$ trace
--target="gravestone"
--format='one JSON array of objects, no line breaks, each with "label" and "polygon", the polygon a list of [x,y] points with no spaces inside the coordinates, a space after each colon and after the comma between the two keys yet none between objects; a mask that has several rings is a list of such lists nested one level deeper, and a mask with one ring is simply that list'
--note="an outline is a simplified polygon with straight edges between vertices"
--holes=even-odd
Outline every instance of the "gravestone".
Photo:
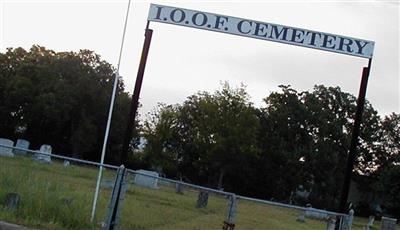
[{"label": "gravestone", "polygon": [[184,186],[180,183],[176,183],[175,186],[175,192],[179,194],[183,194],[183,188]]},{"label": "gravestone", "polygon": [[[135,176],[134,183],[139,186],[149,188],[156,189],[160,188],[158,186],[158,179],[150,176],[154,176],[157,177],[160,175],[157,172],[145,170],[136,170],[137,174]],[[149,176],[145,176],[148,175],[150,175]]]},{"label": "gravestone", "polygon": [[66,160],[64,160],[63,165],[65,167],[71,166],[70,165],[70,161]]},{"label": "gravestone", "polygon": [[297,215],[296,221],[303,223],[305,222],[305,212],[303,211],[301,211],[298,216]]},{"label": "gravestone", "polygon": [[61,200],[63,204],[67,206],[71,206],[74,200],[74,198],[68,197],[64,198],[61,199]]},{"label": "gravestone", "polygon": [[[51,156],[49,155],[45,155],[37,153],[35,153],[34,158],[39,161],[45,163],[51,163]],[[52,147],[49,145],[42,145],[40,148],[39,152],[44,153],[51,154],[52,152]]]},{"label": "gravestone", "polygon": [[20,202],[20,195],[16,193],[7,193],[5,199],[5,207],[11,210],[13,210],[17,209]]},{"label": "gravestone", "polygon": [[208,199],[209,195],[207,191],[204,191],[202,189],[199,193],[197,201],[196,208],[202,208],[206,207],[208,203]]},{"label": "gravestone", "polygon": [[101,183],[101,187],[104,188],[112,189],[114,187],[114,183],[116,183],[112,180],[102,180]]},{"label": "gravestone", "polygon": [[328,214],[325,213],[320,211],[320,210],[309,207],[308,207],[306,211],[305,210],[305,215],[307,218],[323,220],[328,218]]},{"label": "gravestone", "polygon": [[395,230],[396,228],[397,219],[385,217],[382,217],[381,222],[380,230]]},{"label": "gravestone", "polygon": [[[28,149],[30,144],[30,142],[26,140],[22,139],[18,139],[15,146],[16,147],[24,149]],[[14,149],[13,152],[16,155],[26,155],[27,151],[25,150]]]},{"label": "gravestone", "polygon": [[9,146],[7,147],[0,146],[0,156],[10,157],[14,157],[14,153],[12,152],[12,148],[7,148],[9,147],[13,147],[14,143],[14,142],[8,139],[2,138],[0,138],[0,145]]}]

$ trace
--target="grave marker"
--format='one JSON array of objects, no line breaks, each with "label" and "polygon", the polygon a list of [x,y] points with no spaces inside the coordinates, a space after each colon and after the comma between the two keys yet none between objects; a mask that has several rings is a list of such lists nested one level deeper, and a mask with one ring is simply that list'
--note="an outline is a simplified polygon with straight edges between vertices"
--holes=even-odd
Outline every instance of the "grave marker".
[{"label": "grave marker", "polygon": [[[154,177],[158,177],[159,175],[157,172],[145,170],[137,170],[138,174],[135,175],[134,183],[139,186],[144,187],[155,189],[158,189],[158,179]],[[148,175],[150,176],[145,176]],[[151,176],[155,176],[153,177]]]},{"label": "grave marker", "polygon": [[[51,157],[50,155],[46,155],[37,153],[35,153],[34,158],[39,161],[45,163],[51,163]],[[52,152],[52,147],[49,145],[42,145],[40,148],[39,152],[44,153],[51,154]]]},{"label": "grave marker", "polygon": [[206,207],[208,203],[208,199],[209,195],[207,191],[205,191],[201,190],[199,193],[197,201],[196,208],[204,208]]},{"label": "grave marker", "polygon": [[14,153],[12,152],[12,148],[7,148],[9,147],[13,147],[14,143],[14,142],[8,139],[2,138],[0,138],[0,145],[9,146],[7,147],[0,146],[0,156],[10,157],[14,157]]},{"label": "grave marker", "polygon": [[380,230],[395,230],[396,228],[397,219],[385,217],[382,217],[381,223]]},{"label": "grave marker", "polygon": [[[18,139],[15,146],[16,147],[24,149],[28,149],[30,144],[30,142],[26,140],[22,139]],[[13,152],[16,155],[26,155],[27,151],[25,150],[14,149]]]}]

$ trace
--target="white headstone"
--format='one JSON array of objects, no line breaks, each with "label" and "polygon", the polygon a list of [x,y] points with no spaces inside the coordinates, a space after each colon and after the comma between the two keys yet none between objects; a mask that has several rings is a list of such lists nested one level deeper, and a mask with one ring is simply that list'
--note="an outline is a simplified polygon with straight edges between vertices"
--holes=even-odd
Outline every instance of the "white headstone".
[{"label": "white headstone", "polygon": [[14,157],[14,153],[12,152],[12,148],[7,148],[9,147],[13,147],[14,143],[14,142],[8,139],[2,138],[0,138],[0,145],[9,146],[7,147],[0,146],[0,156],[13,157]]},{"label": "white headstone", "polygon": [[[149,177],[152,176],[157,176],[158,178],[159,174],[157,172],[144,170],[137,170],[138,173],[140,173],[140,174],[136,174],[135,177],[134,181],[136,185],[144,187],[156,189],[159,188],[158,185],[158,180],[157,178]],[[151,175],[149,176],[145,176],[147,175]]]},{"label": "white headstone", "polygon": [[[30,144],[30,142],[26,140],[22,139],[18,139],[16,143],[16,144],[15,148],[16,147],[24,149],[28,149]],[[24,155],[28,152],[26,150],[22,150],[14,149],[13,152],[14,154],[19,155]]]},{"label": "white headstone", "polygon": [[327,213],[321,212],[320,210],[309,207],[305,212],[305,216],[308,218],[314,219],[318,219],[322,220],[324,219],[328,219],[328,217],[329,217]]},{"label": "white headstone", "polygon": [[[43,155],[43,154],[36,153],[35,155],[35,159],[46,163],[51,163],[51,156],[47,155]],[[52,147],[49,145],[42,145],[40,148],[39,152],[50,154],[52,153]]]},{"label": "white headstone", "polygon": [[70,161],[66,160],[64,160],[63,165],[65,167],[71,166],[70,165]]},{"label": "white headstone", "polygon": [[380,229],[383,230],[395,230],[396,228],[397,219],[385,217],[382,217],[381,222],[381,224]]}]

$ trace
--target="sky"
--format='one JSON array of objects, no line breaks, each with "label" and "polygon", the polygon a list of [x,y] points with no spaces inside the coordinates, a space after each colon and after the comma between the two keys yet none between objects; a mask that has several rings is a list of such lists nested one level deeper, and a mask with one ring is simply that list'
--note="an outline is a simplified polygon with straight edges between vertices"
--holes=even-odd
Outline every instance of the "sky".
[{"label": "sky", "polygon": [[[221,87],[221,82],[227,81],[233,86],[245,85],[253,103],[258,107],[264,107],[263,99],[272,92],[279,90],[278,85],[290,85],[298,91],[311,90],[314,85],[339,86],[344,91],[358,96],[362,68],[367,65],[368,59],[256,39],[154,22],[150,22],[150,28],[154,30],[140,98],[142,116],[154,109],[158,102],[169,104],[182,103],[188,96],[200,91],[212,92]],[[399,36],[400,32],[399,11],[399,1],[226,1],[138,1],[132,0],[119,73],[123,78],[127,91],[132,92],[136,78],[139,61],[144,39],[144,33],[150,3],[172,6],[307,29],[375,41],[375,48],[367,94],[367,98],[381,115],[400,112]],[[108,0],[40,0],[0,0],[0,52],[4,52],[7,47],[21,47],[28,49],[35,44],[57,51],[78,51],[82,49],[92,50],[101,55],[103,59],[117,66],[127,5],[127,0],[112,1]]]}]

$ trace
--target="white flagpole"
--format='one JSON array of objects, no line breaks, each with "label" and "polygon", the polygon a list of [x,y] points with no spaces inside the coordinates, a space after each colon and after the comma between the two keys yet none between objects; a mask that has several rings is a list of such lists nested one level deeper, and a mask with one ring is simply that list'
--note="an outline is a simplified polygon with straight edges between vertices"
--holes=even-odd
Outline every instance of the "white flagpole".
[{"label": "white flagpole", "polygon": [[[122,38],[118,61],[117,68],[113,85],[113,89],[111,99],[106,129],[104,139],[102,150],[101,159],[100,163],[103,164],[104,162],[105,153],[108,139],[113,109],[116,93],[117,86],[119,81],[119,73],[120,65],[122,54],[126,30],[128,19],[130,4],[131,0],[129,0],[127,8],[125,21]],[[99,169],[98,177],[97,179],[96,190],[94,195],[92,211],[91,216],[91,222],[93,222],[96,210],[97,201],[99,192],[102,174],[103,168],[102,164]]]}]

